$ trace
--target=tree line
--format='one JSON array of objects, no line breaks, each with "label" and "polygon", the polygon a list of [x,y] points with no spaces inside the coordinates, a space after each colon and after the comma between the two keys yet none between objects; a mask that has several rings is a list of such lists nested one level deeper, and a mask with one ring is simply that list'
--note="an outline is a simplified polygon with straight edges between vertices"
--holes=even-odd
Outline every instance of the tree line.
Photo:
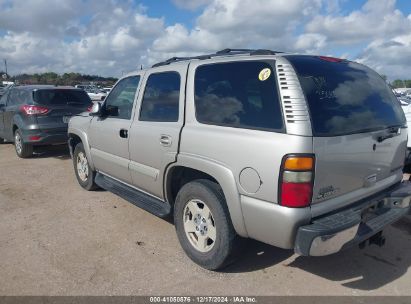
[{"label": "tree line", "polygon": [[[109,86],[114,84],[118,79],[113,77],[104,77],[96,75],[91,75],[76,73],[69,73],[59,74],[52,72],[45,72],[47,73],[24,74],[20,74],[13,77],[9,75],[3,80],[11,80],[16,82],[20,84],[39,84],[62,85],[66,85],[73,86],[77,84],[86,83],[92,83]],[[393,88],[411,88],[411,79],[405,80],[397,79],[389,83]],[[6,72],[0,71],[0,75],[5,75]],[[383,75],[381,76],[387,81],[387,76]]]},{"label": "tree line", "polygon": [[397,79],[392,82],[391,81],[391,86],[394,88],[411,88],[411,80],[405,80]]},{"label": "tree line", "polygon": [[[2,80],[11,80],[17,83],[22,84],[39,84],[60,85],[64,85],[73,86],[77,84],[86,83],[93,83],[103,85],[113,85],[117,80],[117,78],[111,77],[104,77],[96,75],[91,75],[76,73],[69,73],[59,74],[52,72],[48,72],[44,73],[26,74],[26,73],[13,76],[8,75]],[[0,75],[4,75],[5,73],[0,71]]]}]

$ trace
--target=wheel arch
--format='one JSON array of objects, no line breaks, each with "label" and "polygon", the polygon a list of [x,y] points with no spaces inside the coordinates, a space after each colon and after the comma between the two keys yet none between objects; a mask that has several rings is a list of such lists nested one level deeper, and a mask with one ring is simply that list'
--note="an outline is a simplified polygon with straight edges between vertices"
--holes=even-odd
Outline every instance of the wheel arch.
[{"label": "wheel arch", "polygon": [[88,161],[90,166],[93,170],[95,169],[93,161],[91,156],[91,152],[88,140],[86,133],[80,130],[71,128],[68,132],[68,145],[70,150],[70,154],[73,155],[74,151],[76,145],[81,142],[83,145]]},{"label": "wheel arch", "polygon": [[14,136],[17,129],[22,129],[24,126],[24,124],[20,116],[16,114],[17,115],[14,115],[11,123],[11,127],[9,130],[10,139],[12,139],[14,143],[14,137]]},{"label": "wheel arch", "polygon": [[[231,170],[220,164],[207,159],[205,159],[179,154],[177,162],[173,164],[168,168],[164,177],[164,191],[166,200],[173,206],[177,192],[185,184],[196,179],[209,179],[219,184],[223,191],[234,228],[239,235],[243,237],[249,237],[245,227],[239,194],[234,176]],[[175,183],[176,179],[179,183]]]}]

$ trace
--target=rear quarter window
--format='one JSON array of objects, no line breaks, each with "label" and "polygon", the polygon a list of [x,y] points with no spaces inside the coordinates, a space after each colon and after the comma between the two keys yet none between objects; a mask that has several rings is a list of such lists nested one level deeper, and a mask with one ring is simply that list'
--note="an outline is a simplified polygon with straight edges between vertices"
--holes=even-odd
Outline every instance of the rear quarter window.
[{"label": "rear quarter window", "polygon": [[274,70],[274,61],[242,61],[236,62],[219,63],[199,66],[196,70],[195,77],[195,111],[197,120],[201,123],[240,128],[264,130],[282,132],[284,128],[282,113],[280,105]]},{"label": "rear quarter window", "polygon": [[364,65],[348,61],[330,62],[319,57],[307,56],[286,56],[295,69],[307,100],[314,136],[331,136],[344,135],[374,131],[394,126],[400,126],[405,124],[405,118],[402,110],[395,96],[380,75]]}]

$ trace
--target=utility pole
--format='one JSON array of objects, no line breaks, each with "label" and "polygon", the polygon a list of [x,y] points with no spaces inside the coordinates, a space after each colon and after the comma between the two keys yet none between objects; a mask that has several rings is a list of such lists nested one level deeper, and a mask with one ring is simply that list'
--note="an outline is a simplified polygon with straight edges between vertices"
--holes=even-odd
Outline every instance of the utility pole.
[{"label": "utility pole", "polygon": [[5,72],[8,78],[7,62],[7,61],[8,60],[4,59],[5,68]]}]

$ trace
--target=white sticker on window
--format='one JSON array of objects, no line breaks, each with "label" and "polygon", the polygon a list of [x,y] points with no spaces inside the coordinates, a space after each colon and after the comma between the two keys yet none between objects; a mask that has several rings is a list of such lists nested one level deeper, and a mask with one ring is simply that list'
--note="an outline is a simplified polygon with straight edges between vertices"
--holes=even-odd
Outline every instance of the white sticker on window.
[{"label": "white sticker on window", "polygon": [[268,79],[269,78],[271,74],[271,70],[269,68],[265,68],[261,70],[258,77],[260,81],[264,81]]}]

